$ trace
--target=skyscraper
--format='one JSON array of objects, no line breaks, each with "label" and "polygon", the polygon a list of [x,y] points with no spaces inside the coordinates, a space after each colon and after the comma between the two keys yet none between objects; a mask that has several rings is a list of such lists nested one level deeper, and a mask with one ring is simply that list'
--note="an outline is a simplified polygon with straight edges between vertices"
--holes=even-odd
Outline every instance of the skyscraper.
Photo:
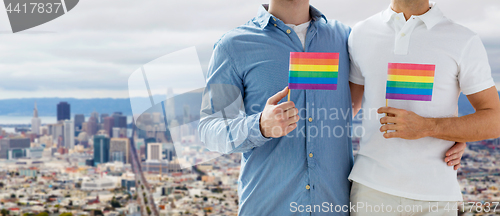
[{"label": "skyscraper", "polygon": [[105,113],[103,113],[100,115],[100,119],[99,123],[104,123],[104,119],[107,117],[109,117],[109,115]]},{"label": "skyscraper", "polygon": [[81,130],[79,131],[83,132],[86,132],[88,127],[87,126],[87,122],[83,122],[81,126]]},{"label": "skyscraper", "polygon": [[120,112],[116,112],[112,115],[114,123],[114,127],[121,128],[126,128],[127,126],[127,117],[122,115],[122,113]]},{"label": "skyscraper", "polygon": [[126,164],[131,162],[130,161],[130,140],[127,138],[111,138],[110,143],[110,151],[109,149],[110,155],[110,161],[120,161]]},{"label": "skyscraper", "polygon": [[75,128],[80,129],[82,129],[82,123],[85,122],[85,116],[82,114],[75,114],[74,121]]},{"label": "skyscraper", "polygon": [[53,138],[53,140],[57,142],[57,147],[61,147],[62,145],[63,144],[59,142],[59,137],[62,137],[64,133],[64,126],[65,125],[57,123],[59,124],[49,124],[47,125],[50,136],[51,134]]},{"label": "skyscraper", "polygon": [[145,139],[145,153],[146,153],[145,157],[148,158],[148,149],[147,151],[148,147],[148,144],[151,143],[155,143],[157,142],[156,138],[152,137]]},{"label": "skyscraper", "polygon": [[108,136],[112,137],[112,129],[114,126],[114,118],[112,117],[105,117],[103,120],[103,130],[105,130],[107,132]]},{"label": "skyscraper", "polygon": [[101,135],[97,135],[95,136],[94,137],[94,166],[95,166],[102,163],[106,163],[109,161],[110,151],[110,140],[107,136]]},{"label": "skyscraper", "polygon": [[66,120],[70,120],[70,104],[69,104],[66,102],[60,102],[57,106],[57,121]]},{"label": "skyscraper", "polygon": [[166,157],[165,159],[169,161],[172,161],[174,156],[176,156],[175,149],[174,145],[171,142],[170,144],[166,144],[163,149],[164,154],[165,152]]},{"label": "skyscraper", "polygon": [[147,153],[147,161],[161,161],[162,159],[162,144],[160,143],[150,143],[148,144]]},{"label": "skyscraper", "polygon": [[97,133],[98,125],[97,118],[95,116],[91,116],[88,120],[87,125],[86,132],[91,136],[95,135]]},{"label": "skyscraper", "polygon": [[113,136],[111,137],[115,138],[119,138],[120,136],[120,128],[116,127],[114,127],[112,128],[112,132]]},{"label": "skyscraper", "polygon": [[42,119],[38,118],[38,113],[36,101],[34,105],[33,117],[31,121],[31,130],[34,134],[39,135],[40,135],[40,132],[41,120]]},{"label": "skyscraper", "polygon": [[75,129],[73,121],[69,120],[65,120],[64,123],[64,147],[68,149],[73,149],[75,144],[75,140],[74,137],[75,133]]},{"label": "skyscraper", "polygon": [[91,113],[90,117],[94,117],[98,122],[99,120],[99,113],[95,111]]}]

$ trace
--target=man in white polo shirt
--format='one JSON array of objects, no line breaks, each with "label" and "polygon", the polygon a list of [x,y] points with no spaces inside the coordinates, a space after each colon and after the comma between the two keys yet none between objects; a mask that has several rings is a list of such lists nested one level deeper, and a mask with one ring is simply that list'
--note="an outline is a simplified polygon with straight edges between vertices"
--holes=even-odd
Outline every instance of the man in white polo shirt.
[{"label": "man in white polo shirt", "polygon": [[[463,199],[457,179],[457,172],[442,161],[442,156],[455,142],[466,142],[500,137],[500,102],[484,47],[478,35],[446,18],[434,3],[427,0],[392,0],[392,4],[388,9],[357,24],[353,29],[349,39],[349,48],[352,66],[350,75],[351,89],[355,111],[359,110],[363,99],[364,126],[366,133],[361,140],[361,146],[352,171],[349,177],[353,182],[351,193],[351,204],[358,204],[357,209],[352,215],[438,215],[457,215],[457,202]],[[473,114],[457,118],[458,96],[462,90],[477,111]],[[427,78],[415,78],[415,76],[427,76]]]}]

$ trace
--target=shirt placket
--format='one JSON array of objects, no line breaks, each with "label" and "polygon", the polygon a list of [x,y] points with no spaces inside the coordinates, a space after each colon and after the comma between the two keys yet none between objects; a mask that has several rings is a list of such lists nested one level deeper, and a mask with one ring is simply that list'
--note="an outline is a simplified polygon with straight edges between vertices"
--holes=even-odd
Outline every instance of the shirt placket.
[{"label": "shirt placket", "polygon": [[403,14],[396,14],[393,18],[393,22],[396,35],[395,34],[395,39],[394,54],[397,55],[406,55],[408,54],[411,35],[417,23],[417,20],[412,17],[407,21],[406,22]]},{"label": "shirt placket", "polygon": [[[303,90],[305,93],[306,119],[306,144],[306,154],[308,169],[307,174],[308,176],[307,181],[303,187],[309,192],[314,189],[314,176],[311,176],[311,169],[316,166],[314,151],[314,146],[313,144],[317,138],[311,137],[309,136],[308,131],[312,127],[316,127],[316,130],[318,130],[316,123],[314,119],[314,104],[315,98],[314,91],[307,90]],[[291,28],[287,26],[282,22],[273,17],[272,16],[270,21],[272,25],[287,34],[292,43],[294,47],[293,48],[299,52],[303,51],[308,52],[309,50],[309,45],[312,41],[316,35],[317,31],[316,22],[312,19],[310,26],[307,31],[306,35],[305,50],[303,47],[296,33]],[[313,193],[309,193],[310,203],[314,198]]]},{"label": "shirt placket", "polygon": [[312,20],[310,25],[308,29],[306,34],[305,45],[305,52],[308,52],[309,50],[309,45],[315,36],[316,36],[317,32],[317,26],[316,28],[317,22],[316,24],[315,20]]},{"label": "shirt placket", "polygon": [[301,52],[304,50],[298,36],[292,28],[286,25],[281,21],[274,17],[271,17],[270,23],[275,27],[286,34],[289,38],[290,39],[292,44],[293,44],[293,49],[297,51],[295,52]]},{"label": "shirt placket", "polygon": [[[314,115],[315,103],[316,98],[314,94],[314,90],[305,90],[306,112],[306,154],[308,169],[308,178],[309,182],[306,188],[310,192],[314,191],[315,187],[313,172],[312,171],[316,165],[314,147],[317,137],[312,137],[308,132],[315,129],[320,130],[317,126],[317,122]],[[307,32],[306,36],[305,51],[308,52],[310,47],[309,45],[316,36],[317,32],[316,22],[312,21],[312,22]],[[311,203],[313,203],[314,197],[314,193],[310,193]]]}]

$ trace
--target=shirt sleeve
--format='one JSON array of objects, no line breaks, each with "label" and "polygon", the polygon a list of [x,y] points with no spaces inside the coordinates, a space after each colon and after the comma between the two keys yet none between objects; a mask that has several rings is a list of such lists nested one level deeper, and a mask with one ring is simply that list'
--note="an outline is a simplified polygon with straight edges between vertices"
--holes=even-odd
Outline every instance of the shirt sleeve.
[{"label": "shirt sleeve", "polygon": [[470,95],[487,89],[495,85],[495,84],[491,75],[491,69],[488,60],[487,54],[483,44],[480,39],[476,34],[467,44],[462,52],[461,58],[459,62],[459,70],[458,79],[462,92],[466,95]]},{"label": "shirt sleeve", "polygon": [[243,102],[244,92],[243,80],[237,71],[232,58],[221,44],[219,43],[214,50],[207,75],[207,85],[203,94],[199,128],[200,139],[209,150],[219,152],[224,154],[237,153],[242,153],[250,151],[254,148],[264,145],[271,138],[266,138],[261,134],[260,127],[260,119],[261,113],[250,115],[246,114]]},{"label": "shirt sleeve", "polygon": [[364,85],[364,78],[361,72],[361,70],[355,58],[354,58],[356,50],[355,51],[354,42],[354,35],[352,30],[351,32],[348,39],[348,48],[350,59],[350,70],[349,81],[355,84],[362,85]]}]

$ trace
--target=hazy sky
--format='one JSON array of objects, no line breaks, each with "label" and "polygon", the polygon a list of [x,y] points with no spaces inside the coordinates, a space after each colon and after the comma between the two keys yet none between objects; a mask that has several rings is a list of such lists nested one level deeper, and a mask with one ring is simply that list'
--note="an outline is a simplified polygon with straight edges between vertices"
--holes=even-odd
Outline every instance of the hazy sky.
[{"label": "hazy sky", "polygon": [[[90,0],[83,0],[67,14],[53,21],[23,32],[12,34],[5,9],[0,9],[0,98],[65,97],[88,98],[108,97],[121,98],[128,97],[127,83],[129,75],[142,65],[162,56],[195,45],[204,71],[210,58],[213,45],[224,33],[250,20],[257,12],[259,5],[267,1],[243,0],[185,0],[181,1],[149,0],[108,0],[104,1]],[[467,27],[480,34],[487,49],[496,80],[500,85],[500,0],[436,0],[438,5],[447,17]],[[311,4],[319,9],[330,19],[336,19],[350,26],[388,7],[390,0],[311,0]]]}]

